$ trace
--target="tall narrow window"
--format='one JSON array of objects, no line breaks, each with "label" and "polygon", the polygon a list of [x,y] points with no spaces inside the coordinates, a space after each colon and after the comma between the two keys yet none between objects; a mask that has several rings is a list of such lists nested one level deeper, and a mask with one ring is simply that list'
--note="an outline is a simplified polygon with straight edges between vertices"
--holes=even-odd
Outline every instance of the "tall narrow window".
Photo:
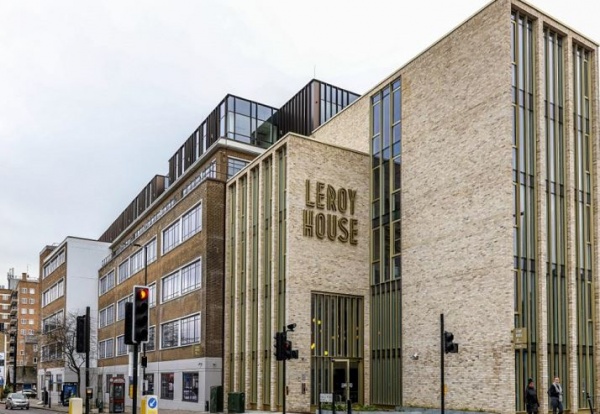
[{"label": "tall narrow window", "polygon": [[513,170],[513,187],[514,209],[513,213],[514,279],[514,327],[524,333],[528,342],[515,347],[515,403],[518,412],[525,409],[523,395],[529,377],[536,379],[537,367],[536,341],[537,333],[536,317],[537,289],[536,260],[536,188],[535,184],[536,162],[536,145],[534,107],[534,72],[533,23],[530,18],[514,11],[511,18],[512,84],[513,132],[512,136],[513,152],[512,166]]},{"label": "tall narrow window", "polygon": [[[239,301],[242,306],[239,306],[239,313],[238,318],[242,321],[246,321],[247,281],[247,270],[248,222],[248,177],[245,176],[240,179],[240,247],[240,258],[238,276],[239,274],[239,282],[237,285],[239,297]],[[246,334],[246,323],[240,323],[238,330],[240,344],[245,344],[247,339]],[[240,369],[238,372],[238,382],[240,389],[245,389],[246,378],[245,374],[245,370]],[[240,354],[241,366],[245,366],[246,362],[245,345]]]},{"label": "tall narrow window", "polygon": [[[270,157],[263,162],[263,198],[262,202],[263,218],[263,239],[262,259],[263,270],[261,273],[261,282],[263,289],[263,303],[261,316],[263,325],[263,347],[264,361],[262,369],[263,378],[270,378],[271,370],[272,346],[271,348],[272,334],[271,316],[272,302],[271,288],[272,284],[272,249],[273,237],[272,232],[273,224],[272,173],[272,158]],[[262,381],[262,389],[263,401],[270,401],[271,389],[271,385],[270,381]]]},{"label": "tall narrow window", "polygon": [[[577,330],[577,338],[578,390],[591,392],[595,389],[594,348],[594,336],[595,316],[593,311],[596,302],[594,280],[593,257],[594,253],[593,238],[594,231],[592,218],[593,182],[593,160],[591,120],[590,108],[592,95],[591,87],[592,83],[591,74],[591,53],[579,45],[573,45],[573,61],[574,83],[573,87],[574,117],[574,142],[573,146],[575,157],[574,170],[575,204],[575,243],[577,308],[576,312]],[[579,398],[579,408],[587,408],[587,401],[583,398]]]},{"label": "tall narrow window", "polygon": [[567,332],[568,322],[566,318],[568,304],[567,299],[566,248],[565,161],[564,120],[564,90],[563,81],[564,73],[563,38],[546,27],[544,31],[545,106],[546,144],[546,206],[547,254],[546,269],[547,303],[548,368],[551,376],[559,375],[564,385],[565,391],[563,406],[568,407],[568,391],[569,373],[567,367]]},{"label": "tall narrow window", "polygon": [[401,79],[396,79],[371,97],[371,153],[372,157],[371,190],[372,247],[371,252],[371,350],[371,401],[376,404],[389,405],[400,405],[402,401],[402,394],[400,390],[389,388],[387,384],[397,381],[402,382],[398,377],[401,372],[401,310],[400,303],[401,253],[401,179],[402,157],[402,98]]},{"label": "tall narrow window", "polygon": [[236,293],[237,265],[236,266],[237,257],[236,253],[237,243],[237,226],[238,222],[237,205],[237,200],[238,194],[237,189],[237,185],[233,184],[229,189],[229,208],[230,212],[229,217],[229,244],[230,258],[228,264],[230,277],[228,283],[230,288],[229,297],[229,322],[228,327],[230,331],[228,336],[229,346],[229,354],[225,356],[229,359],[229,381],[228,385],[229,389],[233,389],[235,378],[235,358],[233,350],[235,349],[235,336],[233,333],[237,330],[236,321],[235,303]]},{"label": "tall narrow window", "polygon": [[259,283],[259,230],[260,226],[259,217],[260,213],[259,206],[259,167],[255,167],[250,173],[251,183],[251,211],[250,222],[251,233],[251,250],[250,279],[249,306],[250,332],[250,348],[251,355],[249,387],[249,393],[247,399],[249,403],[254,404],[258,403],[258,360],[261,355],[258,348],[259,334],[259,299],[258,295]]}]

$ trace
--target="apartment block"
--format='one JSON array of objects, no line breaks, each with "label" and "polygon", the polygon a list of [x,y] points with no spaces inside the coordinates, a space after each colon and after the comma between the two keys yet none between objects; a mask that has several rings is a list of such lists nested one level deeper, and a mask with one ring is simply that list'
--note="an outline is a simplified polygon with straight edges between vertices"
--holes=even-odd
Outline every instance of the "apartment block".
[{"label": "apartment block", "polygon": [[[0,381],[3,387],[7,382],[7,375],[12,366],[8,362],[9,360],[8,355],[10,348],[10,324],[11,302],[11,297],[12,291],[3,285],[0,288],[0,323],[2,328],[0,334],[0,351],[2,355],[0,359]],[[9,277],[14,275],[14,269],[10,269],[7,275]]]},{"label": "apartment block", "polygon": [[22,273],[20,278],[15,276],[14,272],[8,274],[8,285],[10,293],[10,322],[4,326],[9,335],[8,362],[11,366],[6,374],[9,379],[13,389],[20,390],[24,388],[35,388],[37,375],[38,353],[38,330],[40,318],[39,289],[39,281],[30,277],[27,273]]},{"label": "apartment block", "polygon": [[[58,401],[64,383],[76,383],[81,390],[85,385],[85,374],[81,374],[81,384],[74,368],[70,364],[65,352],[72,352],[72,345],[65,344],[74,338],[76,316],[85,314],[88,306],[92,315],[97,315],[97,304],[98,286],[97,273],[103,259],[108,253],[108,243],[83,238],[68,236],[60,244],[44,247],[40,253],[40,279],[39,286],[41,302],[40,319],[38,326],[40,330],[39,359],[37,374],[38,389],[50,391],[53,401]],[[96,319],[91,317],[91,342],[95,345]],[[90,352],[90,368],[96,369],[96,352]],[[75,361],[84,361],[85,355],[74,353]]]}]

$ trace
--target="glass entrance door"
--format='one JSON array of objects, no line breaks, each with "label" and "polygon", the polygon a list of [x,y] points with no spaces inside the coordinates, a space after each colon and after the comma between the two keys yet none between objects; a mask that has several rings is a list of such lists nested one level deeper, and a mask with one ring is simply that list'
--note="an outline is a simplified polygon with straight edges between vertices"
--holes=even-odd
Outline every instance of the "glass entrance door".
[{"label": "glass entrance door", "polygon": [[359,362],[346,359],[332,359],[332,367],[331,388],[334,394],[334,400],[344,402],[349,400],[353,403],[359,403],[360,389]]}]

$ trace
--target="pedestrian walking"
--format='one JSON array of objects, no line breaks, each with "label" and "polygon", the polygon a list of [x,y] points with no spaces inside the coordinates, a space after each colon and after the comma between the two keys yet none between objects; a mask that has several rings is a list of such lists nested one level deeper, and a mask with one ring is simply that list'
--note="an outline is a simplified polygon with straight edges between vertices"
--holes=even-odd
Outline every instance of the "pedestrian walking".
[{"label": "pedestrian walking", "polygon": [[538,413],[539,407],[539,402],[538,398],[537,393],[533,379],[529,378],[527,387],[525,391],[525,399],[526,409],[528,414],[534,414]]},{"label": "pedestrian walking", "polygon": [[548,392],[550,398],[550,402],[552,409],[553,414],[563,414],[563,391],[562,387],[560,383],[560,378],[557,376],[555,376],[553,384],[549,387]]}]

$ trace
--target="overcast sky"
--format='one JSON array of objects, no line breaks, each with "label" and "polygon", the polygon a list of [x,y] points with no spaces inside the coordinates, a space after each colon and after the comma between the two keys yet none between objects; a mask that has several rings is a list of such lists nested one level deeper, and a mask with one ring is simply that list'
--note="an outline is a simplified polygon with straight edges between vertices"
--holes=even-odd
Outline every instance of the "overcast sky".
[{"label": "overcast sky", "polygon": [[[10,268],[39,277],[39,253],[45,245],[62,242],[66,236],[98,238],[155,174],[166,174],[170,157],[228,92],[278,108],[313,77],[362,94],[488,3],[482,0],[392,1],[313,0],[167,1],[20,1],[0,0],[0,284]],[[600,41],[600,2],[596,0],[535,0],[535,6],[596,41]]]}]

